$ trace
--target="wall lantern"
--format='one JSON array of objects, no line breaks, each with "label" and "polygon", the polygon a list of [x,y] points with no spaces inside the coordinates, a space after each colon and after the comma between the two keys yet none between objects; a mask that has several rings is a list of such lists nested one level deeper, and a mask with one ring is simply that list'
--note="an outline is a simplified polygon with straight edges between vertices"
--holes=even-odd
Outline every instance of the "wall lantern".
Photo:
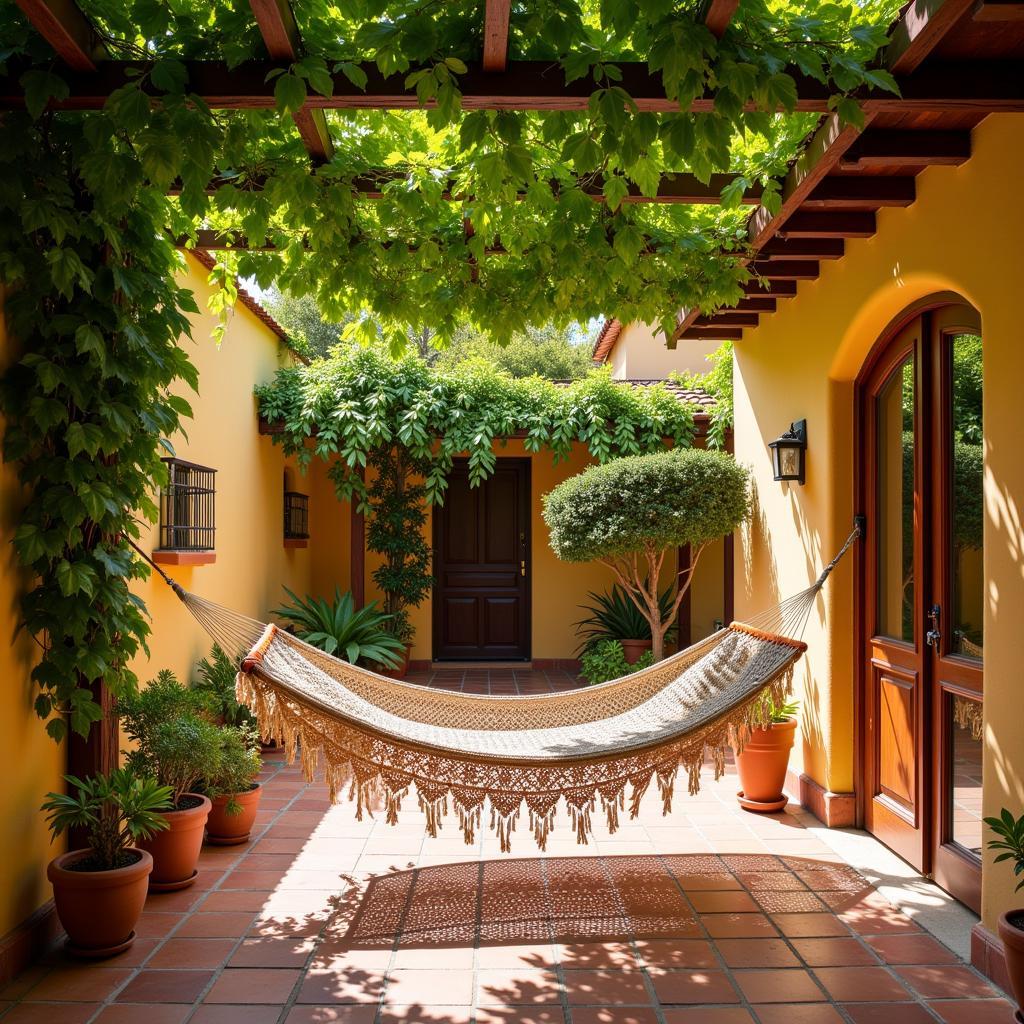
[{"label": "wall lantern", "polygon": [[772,454],[774,481],[795,481],[802,485],[805,481],[805,457],[807,445],[806,420],[798,420],[778,438],[769,443]]}]

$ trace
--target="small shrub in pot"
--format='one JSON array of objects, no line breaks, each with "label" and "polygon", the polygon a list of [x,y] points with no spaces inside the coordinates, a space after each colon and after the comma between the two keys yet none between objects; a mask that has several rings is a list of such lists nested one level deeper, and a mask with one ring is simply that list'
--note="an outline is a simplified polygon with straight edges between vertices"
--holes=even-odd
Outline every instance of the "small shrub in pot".
[{"label": "small shrub in pot", "polygon": [[[1003,945],[1006,965],[1013,994],[1018,1005],[1016,1020],[1024,1020],[1024,905],[1006,910],[998,918],[998,933]],[[989,850],[998,851],[993,863],[1011,862],[1017,883],[1015,893],[1024,888],[1024,814],[1016,819],[1008,809],[1003,808],[999,817],[987,817],[983,820],[996,837],[987,842]]]},{"label": "small shrub in pot", "polygon": [[786,806],[788,799],[784,792],[790,752],[794,744],[797,725],[798,703],[794,701],[776,703],[769,692],[763,696],[765,717],[769,720],[767,727],[752,729],[741,752],[737,754],[736,761],[741,790],[737,795],[741,806],[747,810],[764,813],[778,812]]},{"label": "small shrub in pot", "polygon": [[252,726],[227,726],[220,729],[221,755],[217,771],[203,780],[203,789],[213,804],[207,823],[207,841],[215,845],[236,845],[248,840],[256,815],[262,790],[256,779],[261,769],[260,749],[258,734]]}]

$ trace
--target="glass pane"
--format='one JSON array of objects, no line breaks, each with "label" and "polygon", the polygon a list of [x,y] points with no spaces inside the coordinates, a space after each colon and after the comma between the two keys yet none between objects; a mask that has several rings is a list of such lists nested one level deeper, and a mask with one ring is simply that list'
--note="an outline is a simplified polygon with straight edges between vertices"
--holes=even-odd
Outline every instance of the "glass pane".
[{"label": "glass pane", "polygon": [[878,396],[876,408],[877,423],[878,551],[878,633],[913,643],[914,637],[915,578],[914,551],[914,407],[914,360],[911,354],[893,373]]},{"label": "glass pane", "polygon": [[981,659],[983,649],[983,498],[982,395],[982,339],[974,335],[956,335],[951,340],[952,380],[952,456],[953,460],[951,508],[952,574],[952,653]]},{"label": "glass pane", "polygon": [[952,764],[951,807],[952,840],[980,858],[982,846],[982,702],[954,695],[948,704],[951,709]]}]

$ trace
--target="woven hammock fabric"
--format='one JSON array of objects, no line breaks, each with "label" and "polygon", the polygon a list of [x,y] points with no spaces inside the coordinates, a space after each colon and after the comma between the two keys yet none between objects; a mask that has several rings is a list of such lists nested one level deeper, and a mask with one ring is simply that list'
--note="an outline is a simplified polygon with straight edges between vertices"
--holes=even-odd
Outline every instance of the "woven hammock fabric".
[{"label": "woven hammock fabric", "polygon": [[[506,852],[524,805],[536,843],[543,850],[563,799],[579,843],[586,843],[592,830],[592,813],[600,806],[613,833],[628,796],[631,817],[637,816],[641,798],[655,778],[667,815],[680,765],[687,771],[690,794],[699,789],[700,768],[710,748],[718,778],[723,772],[726,747],[741,745],[749,728],[764,724],[766,692],[781,702],[790,691],[792,667],[806,647],[802,642],[735,622],[705,640],[645,670],[604,684],[555,694],[500,697],[456,693],[389,679],[332,657],[272,625],[265,627],[243,660],[237,681],[238,697],[255,712],[262,735],[284,742],[290,760],[299,752],[309,780],[322,762],[333,802],[347,787],[359,818],[378,800],[385,804],[388,822],[397,822],[403,799],[415,788],[429,834],[435,836],[451,805],[457,811],[466,842],[471,843],[486,813]],[[202,608],[192,608],[202,622]]]}]

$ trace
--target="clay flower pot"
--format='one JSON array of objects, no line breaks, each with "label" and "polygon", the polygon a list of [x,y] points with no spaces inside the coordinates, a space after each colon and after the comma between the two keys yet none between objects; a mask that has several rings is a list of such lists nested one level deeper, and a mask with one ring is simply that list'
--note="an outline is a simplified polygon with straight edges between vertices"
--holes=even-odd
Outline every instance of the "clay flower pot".
[{"label": "clay flower pot", "polygon": [[1018,1005],[1015,1016],[1017,1021],[1024,1022],[1024,907],[1004,912],[998,919],[998,933],[1004,947],[1005,961],[1013,995]]},{"label": "clay flower pot", "polygon": [[[253,788],[243,793],[214,798],[206,826],[206,841],[213,845],[236,845],[248,841],[254,823],[262,792],[261,784],[255,783]],[[240,813],[233,814],[228,813],[228,805],[232,800],[243,808]]]},{"label": "clay flower pot", "polygon": [[410,662],[411,648],[410,644],[403,647],[401,655],[401,660],[399,666],[393,669],[382,666],[378,669],[379,674],[395,679],[404,679],[408,672]]},{"label": "clay flower pot", "polygon": [[649,639],[645,640],[641,639],[625,639],[619,641],[623,651],[627,664],[633,664],[637,662],[642,655],[652,649],[652,641]]},{"label": "clay flower pot", "polygon": [[778,811],[786,806],[788,798],[783,794],[790,752],[794,744],[797,722],[795,718],[779,723],[773,723],[766,729],[753,729],[743,750],[736,758],[741,790],[737,795],[740,805],[748,810],[766,813]]},{"label": "clay flower pot", "polygon": [[135,937],[134,929],[144,907],[153,860],[149,853],[141,849],[129,848],[127,852],[138,857],[132,864],[111,870],[72,870],[73,865],[92,855],[92,849],[80,849],[63,854],[51,861],[47,869],[47,876],[53,887],[56,910],[61,923],[68,936],[66,947],[72,955],[97,959],[115,955],[131,947]]},{"label": "clay flower pot", "polygon": [[205,826],[211,809],[211,800],[199,794],[187,793],[182,800],[194,804],[183,809],[162,812],[169,824],[168,829],[155,834],[149,839],[140,843],[140,847],[149,852],[153,859],[153,868],[149,886],[152,891],[171,891],[185,888],[193,884],[197,876],[197,862],[202,845]]}]

